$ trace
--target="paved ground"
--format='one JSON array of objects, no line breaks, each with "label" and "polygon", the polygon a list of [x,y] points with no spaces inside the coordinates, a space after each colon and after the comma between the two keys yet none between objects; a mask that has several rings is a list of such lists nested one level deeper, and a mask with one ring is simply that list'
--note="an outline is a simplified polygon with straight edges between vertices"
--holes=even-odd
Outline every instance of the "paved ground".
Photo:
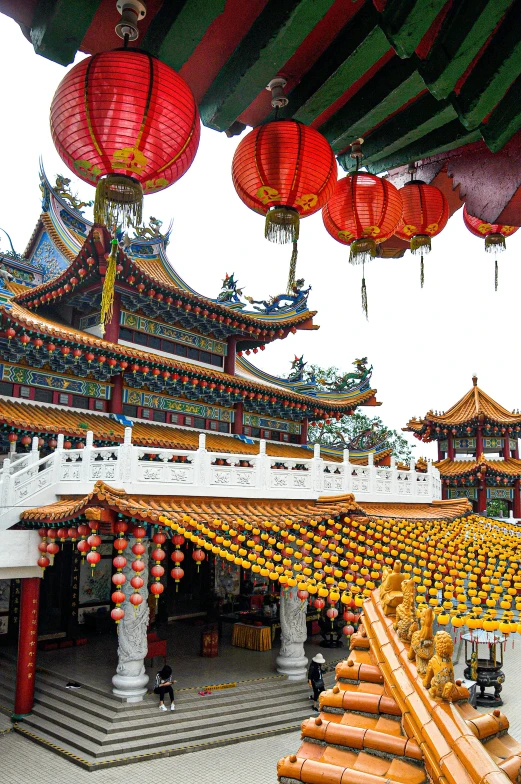
[{"label": "paved ground", "polygon": [[276,764],[278,759],[288,753],[294,753],[300,744],[300,732],[295,732],[204,751],[93,772],[84,771],[66,760],[12,732],[0,734],[0,784],[68,784],[73,781],[77,784],[122,784],[132,780],[166,782],[175,777],[176,781],[195,781],[199,784],[244,784],[245,779],[250,784],[276,784]]}]

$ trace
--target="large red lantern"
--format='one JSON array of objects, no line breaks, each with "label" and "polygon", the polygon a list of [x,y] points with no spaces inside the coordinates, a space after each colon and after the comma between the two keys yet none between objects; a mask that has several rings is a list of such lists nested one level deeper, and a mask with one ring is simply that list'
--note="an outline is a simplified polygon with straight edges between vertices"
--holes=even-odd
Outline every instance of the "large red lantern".
[{"label": "large red lantern", "polygon": [[188,85],[174,70],[146,52],[134,49],[124,49],[99,53],[80,62],[69,71],[59,85],[52,102],[50,115],[51,131],[57,151],[64,162],[80,178],[97,186],[94,213],[95,221],[109,225],[133,222],[136,226],[142,222],[142,193],[154,193],[167,187],[180,178],[191,165],[199,144],[200,124],[197,106]]},{"label": "large red lantern", "polygon": [[[501,224],[491,224],[469,214],[464,204],[463,215],[464,223],[468,230],[474,235],[485,239],[485,251],[489,253],[494,253],[503,252],[506,248],[506,243],[505,238],[511,235],[517,231],[519,227]],[[495,289],[497,292],[498,280],[498,267],[496,258],[495,263]]]},{"label": "large red lantern", "polygon": [[410,242],[410,248],[412,255],[421,255],[421,285],[423,288],[424,276],[423,256],[431,251],[431,238],[440,233],[446,225],[449,217],[449,207],[448,202],[442,191],[435,186],[427,184],[419,180],[412,180],[399,190],[402,199],[403,211],[402,218],[394,234],[403,240]]}]

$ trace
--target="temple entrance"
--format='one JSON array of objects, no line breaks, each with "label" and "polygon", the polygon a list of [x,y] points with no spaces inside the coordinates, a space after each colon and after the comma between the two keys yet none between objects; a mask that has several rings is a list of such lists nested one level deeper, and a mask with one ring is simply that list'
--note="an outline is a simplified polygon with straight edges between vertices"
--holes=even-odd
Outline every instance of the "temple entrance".
[{"label": "temple entrance", "polygon": [[53,566],[46,569],[42,580],[40,592],[39,621],[38,629],[39,633],[39,639],[62,637],[66,637],[70,627],[70,611],[71,577],[73,558],[73,544],[69,542],[63,544],[60,553],[56,556]]}]

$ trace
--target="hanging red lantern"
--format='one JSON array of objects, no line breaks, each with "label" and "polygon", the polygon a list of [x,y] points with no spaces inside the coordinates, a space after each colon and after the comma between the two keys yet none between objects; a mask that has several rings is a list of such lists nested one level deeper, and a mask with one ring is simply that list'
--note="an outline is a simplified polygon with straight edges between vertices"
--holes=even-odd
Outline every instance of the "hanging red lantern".
[{"label": "hanging red lantern", "polygon": [[150,589],[151,592],[156,598],[157,601],[159,597],[164,591],[164,586],[159,582],[155,582],[151,584]]},{"label": "hanging red lantern", "polygon": [[75,174],[85,181],[97,185],[94,212],[95,222],[111,225],[132,222],[138,226],[142,220],[142,193],[154,193],[167,187],[180,178],[191,165],[199,144],[200,124],[197,106],[188,85],[174,70],[148,53],[135,49],[120,49],[100,53],[81,61],[69,71],[59,85],[52,101],[50,118],[53,140],[60,157]]},{"label": "hanging red lantern", "polygon": [[337,177],[337,167],[333,150],[325,138],[317,131],[294,120],[278,120],[255,128],[240,142],[235,152],[232,164],[233,183],[241,200],[251,209],[266,216],[265,235],[270,241],[284,243],[298,239],[300,217],[305,217],[318,211],[327,201],[333,192]]},{"label": "hanging red lantern", "polygon": [[42,570],[42,575],[45,570],[50,564],[50,559],[43,555],[37,559],[37,564]]},{"label": "hanging red lantern", "polygon": [[119,607],[117,607],[111,610],[111,617],[115,622],[117,624],[122,620],[125,614],[123,609]]},{"label": "hanging red lantern", "polygon": [[185,540],[184,536],[180,534],[175,534],[172,538],[172,540],[177,549],[178,548],[179,548],[184,544]]},{"label": "hanging red lantern", "polygon": [[[469,214],[464,204],[463,215],[463,220],[467,229],[474,235],[485,239],[485,252],[498,254],[506,250],[506,237],[511,235],[517,231],[519,227],[502,224],[491,224]],[[498,282],[498,265],[496,257],[495,262],[495,289],[497,292]]]},{"label": "hanging red lantern", "polygon": [[424,275],[423,256],[431,252],[431,238],[439,234],[446,225],[449,217],[449,207],[447,199],[440,189],[435,186],[427,184],[419,180],[412,180],[404,185],[399,192],[402,199],[403,211],[402,218],[394,234],[405,241],[410,242],[410,250],[413,255],[421,255],[421,287],[424,283]]},{"label": "hanging red lantern", "polygon": [[143,596],[138,592],[134,592],[136,593],[132,593],[129,597],[129,601],[136,609],[143,601]]},{"label": "hanging red lantern", "polygon": [[174,550],[171,554],[171,560],[175,563],[180,564],[184,559],[185,558],[184,553],[180,550]]},{"label": "hanging red lantern", "polygon": [[180,580],[184,577],[184,570],[181,568],[177,566],[171,570],[171,577],[175,580],[176,586],[176,592],[178,589],[178,584]]},{"label": "hanging red lantern", "polygon": [[325,601],[321,598],[316,598],[314,601],[314,605],[316,609],[321,610],[325,607]]},{"label": "hanging red lantern", "polygon": [[192,556],[193,560],[197,563],[197,571],[199,571],[200,564],[205,560],[206,556],[206,555],[202,549],[197,548],[193,550]]}]

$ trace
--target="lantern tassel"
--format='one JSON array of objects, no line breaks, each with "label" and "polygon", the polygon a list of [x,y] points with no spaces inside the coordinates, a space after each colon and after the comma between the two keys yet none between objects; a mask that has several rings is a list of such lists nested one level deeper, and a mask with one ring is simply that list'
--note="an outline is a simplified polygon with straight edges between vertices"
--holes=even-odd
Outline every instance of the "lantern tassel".
[{"label": "lantern tassel", "polygon": [[410,244],[410,248],[412,255],[425,255],[431,252],[431,236],[424,234],[418,234],[411,237]]},{"label": "lantern tassel", "polygon": [[504,235],[500,233],[492,233],[485,237],[485,252],[490,253],[504,252],[506,249],[506,244]]},{"label": "lantern tassel", "polygon": [[269,241],[280,244],[285,244],[289,242],[295,243],[299,237],[300,216],[296,210],[288,207],[283,206],[271,208],[266,215],[265,230],[265,236]]},{"label": "lantern tassel", "polygon": [[99,180],[96,189],[94,208],[94,221],[107,226],[116,225],[139,226],[142,222],[142,214],[143,192],[141,184],[129,176],[111,174]]},{"label": "lantern tassel", "polygon": [[495,262],[495,290],[497,293],[498,287],[498,262],[496,257]]},{"label": "lantern tassel", "polygon": [[298,242],[295,240],[293,243],[293,248],[290,263],[288,280],[287,289],[287,294],[289,295],[293,294],[295,283],[295,278],[296,268],[298,253]]},{"label": "lantern tassel", "polygon": [[376,256],[376,243],[373,239],[367,238],[361,238],[353,241],[350,246],[350,254],[349,263],[355,265],[360,264],[364,264]]},{"label": "lantern tassel", "polygon": [[105,325],[111,320],[113,313],[114,293],[116,274],[116,262],[118,247],[118,240],[115,238],[111,240],[111,252],[108,261],[102,293],[101,300],[101,313],[100,315],[102,336],[105,332]]},{"label": "lantern tassel", "polygon": [[368,307],[367,292],[365,278],[365,270],[363,270],[362,285],[361,289],[362,307],[363,311],[365,314],[366,320],[368,320]]},{"label": "lantern tassel", "polygon": [[420,272],[420,277],[421,287],[423,290],[424,284],[424,258],[422,253],[421,257]]}]

